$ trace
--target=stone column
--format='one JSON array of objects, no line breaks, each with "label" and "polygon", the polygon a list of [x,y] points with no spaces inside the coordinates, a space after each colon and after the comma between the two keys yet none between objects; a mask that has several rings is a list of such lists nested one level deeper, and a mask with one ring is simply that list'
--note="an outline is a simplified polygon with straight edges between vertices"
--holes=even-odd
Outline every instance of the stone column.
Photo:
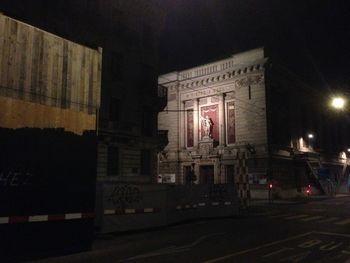
[{"label": "stone column", "polygon": [[193,123],[194,141],[194,147],[198,147],[199,135],[199,127],[200,129],[199,120],[199,101],[196,97],[196,99],[194,99],[193,110],[194,110],[193,115],[194,113],[193,119],[194,123]]},{"label": "stone column", "polygon": [[225,146],[226,144],[226,129],[225,110],[225,94],[223,93],[224,94],[220,94],[219,101],[219,143],[221,146]]},{"label": "stone column", "polygon": [[185,137],[186,131],[185,132],[186,127],[185,122],[186,118],[185,117],[186,112],[185,111],[185,101],[180,101],[180,105],[179,120],[179,148],[182,149],[186,147],[185,141]]}]

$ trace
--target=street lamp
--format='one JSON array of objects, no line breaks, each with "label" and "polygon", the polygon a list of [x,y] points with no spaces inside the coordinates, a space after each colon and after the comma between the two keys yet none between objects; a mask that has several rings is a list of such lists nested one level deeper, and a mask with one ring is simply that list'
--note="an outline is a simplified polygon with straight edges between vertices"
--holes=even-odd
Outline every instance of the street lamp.
[{"label": "street lamp", "polygon": [[340,110],[344,109],[346,102],[346,101],[343,97],[339,97],[340,96],[336,97],[333,97],[331,101],[331,106],[336,109],[339,110]]},{"label": "street lamp", "polygon": [[311,133],[309,133],[308,136],[309,139],[313,139],[314,137],[315,136]]}]

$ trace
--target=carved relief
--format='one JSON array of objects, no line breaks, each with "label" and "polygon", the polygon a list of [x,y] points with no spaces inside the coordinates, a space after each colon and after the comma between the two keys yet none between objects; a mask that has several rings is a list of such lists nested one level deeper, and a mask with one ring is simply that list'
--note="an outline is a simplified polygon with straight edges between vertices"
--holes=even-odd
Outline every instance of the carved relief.
[{"label": "carved relief", "polygon": [[211,97],[211,103],[215,103],[219,101],[219,97],[217,96],[213,96],[215,97]]},{"label": "carved relief", "polygon": [[204,141],[199,143],[199,154],[203,156],[207,156],[212,154],[213,150],[213,140],[207,140],[209,141]]},{"label": "carved relief", "polygon": [[199,105],[203,105],[207,104],[207,98],[204,98],[199,100]]},{"label": "carved relief", "polygon": [[225,96],[226,100],[234,99],[235,97],[235,92],[228,92],[230,93],[226,93],[226,98]]},{"label": "carved relief", "polygon": [[185,107],[188,108],[189,107],[193,107],[194,103],[193,100],[189,100],[191,101],[186,101],[185,103]]},{"label": "carved relief", "polygon": [[258,75],[242,78],[234,81],[235,85],[235,87],[239,89],[240,88],[245,87],[249,85],[254,85],[262,83],[264,80],[264,76],[261,74],[262,75]]}]

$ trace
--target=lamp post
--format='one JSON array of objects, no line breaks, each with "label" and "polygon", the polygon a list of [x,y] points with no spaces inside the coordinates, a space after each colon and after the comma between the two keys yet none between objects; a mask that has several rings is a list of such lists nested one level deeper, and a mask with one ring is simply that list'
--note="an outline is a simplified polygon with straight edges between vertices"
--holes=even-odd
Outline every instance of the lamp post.
[{"label": "lamp post", "polygon": [[307,138],[308,136],[308,148],[311,150],[313,150],[313,146],[312,142],[314,138],[314,134],[312,133],[308,133]]},{"label": "lamp post", "polygon": [[331,99],[331,107],[333,107],[335,109],[339,110],[343,110],[345,107],[347,100],[340,96],[336,96]]}]

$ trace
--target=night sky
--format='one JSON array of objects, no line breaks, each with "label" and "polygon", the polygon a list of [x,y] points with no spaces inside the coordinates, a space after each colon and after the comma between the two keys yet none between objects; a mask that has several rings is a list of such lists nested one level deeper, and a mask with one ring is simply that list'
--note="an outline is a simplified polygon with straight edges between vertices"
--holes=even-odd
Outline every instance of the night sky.
[{"label": "night sky", "polygon": [[160,61],[160,73],[164,73],[174,70],[180,70],[226,57],[232,54],[254,48],[264,46],[268,49],[271,56],[278,58],[279,62],[287,66],[300,75],[303,79],[313,81],[318,85],[329,88],[348,87],[350,83],[350,10],[348,0],[320,0],[316,1],[310,0],[299,1],[277,0],[158,0],[165,8],[167,13],[166,24],[161,38]]}]

